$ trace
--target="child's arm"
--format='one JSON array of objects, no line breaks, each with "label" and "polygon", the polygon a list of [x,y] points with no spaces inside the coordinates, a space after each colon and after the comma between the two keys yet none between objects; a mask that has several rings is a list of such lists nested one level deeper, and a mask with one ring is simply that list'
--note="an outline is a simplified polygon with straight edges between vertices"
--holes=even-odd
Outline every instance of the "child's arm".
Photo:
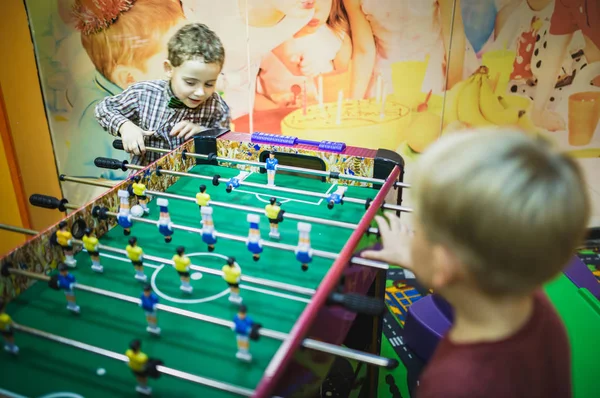
[{"label": "child's arm", "polygon": [[555,35],[548,33],[547,37],[548,43],[548,47],[554,51],[547,51],[542,60],[542,64],[535,74],[538,80],[531,115],[533,123],[537,126],[551,131],[564,130],[566,126],[564,121],[561,116],[554,112],[547,109],[549,101],[556,84],[557,77],[566,55],[573,34]]},{"label": "child's arm", "polygon": [[374,36],[370,24],[361,9],[360,0],[343,0],[349,19],[352,34],[351,41],[352,58],[351,99],[361,99],[365,96],[374,68],[376,57],[376,50]]},{"label": "child's arm", "polygon": [[[333,61],[334,69],[337,71],[346,71],[350,65],[351,58],[352,54],[352,43],[351,38],[347,35],[345,35],[340,49],[336,55]],[[365,82],[368,83],[368,77]],[[363,79],[365,78],[363,75]]]},{"label": "child's arm", "polygon": [[385,216],[376,216],[375,219],[378,225],[379,231],[381,235],[382,245],[381,250],[366,250],[360,255],[363,257],[381,261],[400,266],[408,270],[413,270],[410,245],[415,233],[401,222],[400,218],[396,216],[394,212],[386,212]]},{"label": "child's arm", "polygon": [[[460,0],[438,0],[439,8],[439,17],[442,28],[442,35],[444,43],[446,62],[448,63],[446,81],[446,90],[450,90],[454,85],[462,80],[466,47],[466,38],[462,16]],[[454,27],[452,24],[453,15],[454,13]]]},{"label": "child's arm", "polygon": [[495,19],[494,34],[494,38],[497,40],[506,24],[511,20],[511,17],[517,17],[512,15],[514,11],[515,11],[522,1],[527,1],[525,0],[513,0],[507,4],[499,10]]},{"label": "child's arm", "polygon": [[200,106],[210,108],[210,116],[201,121],[201,125],[196,124],[188,120],[184,120],[179,122],[174,126],[169,134],[172,137],[176,136],[179,138],[186,140],[201,132],[214,128],[222,128],[229,129],[231,122],[230,110],[228,106],[220,95],[214,92],[213,95],[206,103]]},{"label": "child's arm", "polygon": [[125,123],[138,120],[138,107],[139,100],[137,91],[133,85],[122,92],[113,96],[108,96],[98,103],[95,109],[95,116],[101,126],[113,136],[119,136],[120,130]]},{"label": "child's arm", "polygon": [[113,136],[120,136],[122,140],[124,150],[129,153],[140,155],[145,153],[144,137],[149,136],[154,134],[154,132],[145,131],[136,125],[139,120],[139,114],[138,109],[139,99],[137,94],[137,90],[133,84],[121,93],[104,98],[95,108],[95,116],[101,126]]},{"label": "child's arm", "polygon": [[558,114],[547,109],[548,103],[556,84],[557,77],[564,60],[567,53],[568,47],[575,31],[580,30],[576,24],[569,8],[563,5],[561,1],[556,1],[550,23],[550,28],[547,37],[547,46],[550,51],[546,51],[541,60],[541,65],[534,73],[538,79],[531,117],[534,124],[550,131],[564,130],[566,126],[564,120]]}]

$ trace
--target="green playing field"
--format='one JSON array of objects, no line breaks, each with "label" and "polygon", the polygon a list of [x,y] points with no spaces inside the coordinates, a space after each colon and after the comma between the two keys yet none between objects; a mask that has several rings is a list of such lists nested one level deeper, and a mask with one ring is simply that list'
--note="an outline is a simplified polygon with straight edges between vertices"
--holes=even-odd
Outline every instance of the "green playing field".
[{"label": "green playing field", "polygon": [[[263,337],[249,346],[254,360],[249,364],[237,360],[235,335],[229,328],[159,311],[158,321],[162,331],[158,338],[147,334],[144,311],[135,304],[80,291],[75,292],[82,313],[76,315],[67,310],[63,292],[50,290],[44,282],[38,282],[8,305],[7,311],[17,323],[123,354],[133,338],[141,338],[143,351],[151,357],[163,359],[165,366],[248,389],[255,388],[281,341]],[[68,392],[86,397],[133,396],[136,380],[125,363],[18,332],[15,340],[21,351],[16,358],[2,352],[1,389],[29,397],[37,397],[58,392]],[[199,234],[175,229],[172,243],[166,243],[155,225],[134,222],[131,236],[135,236],[146,254],[171,260],[177,246],[184,246],[194,265],[220,270],[228,256],[235,256],[245,275],[316,289],[334,260],[314,257],[307,272],[302,272],[293,252],[265,247],[260,260],[256,263],[244,243],[219,238],[214,252],[209,253]],[[285,212],[357,224],[365,212],[364,206],[352,203],[337,205],[330,211],[321,198],[242,186],[230,193],[225,193],[225,185],[213,186],[209,181],[182,176],[167,192],[194,198],[200,184],[206,184],[213,201],[264,208],[271,196],[276,196]],[[145,261],[145,272],[161,303],[231,321],[237,307],[228,301],[228,288],[221,277],[194,271],[191,283],[195,290],[190,296],[180,291],[179,276],[171,266],[152,261]],[[244,282],[240,290],[250,316],[266,328],[288,333],[311,297]],[[134,269],[123,255],[103,253],[104,274],[93,273],[87,252],[77,254],[77,268],[72,271],[78,283],[137,297],[142,293],[142,284],[134,279]],[[184,397],[224,397],[230,394],[165,375],[149,382],[157,396]],[[338,253],[354,230],[345,228],[312,224],[311,243],[314,249]],[[248,233],[247,212],[214,206],[213,218],[217,232],[246,237]],[[169,209],[173,224],[201,228],[199,210],[195,203],[170,198]],[[335,191],[335,185],[308,178],[278,173],[276,180],[278,186],[325,194]],[[297,221],[288,219],[280,224],[281,243],[297,246],[298,241]],[[101,238],[101,245],[124,249],[128,239],[118,226]],[[215,173],[227,178],[238,175],[239,169],[200,165],[190,171],[212,177]],[[371,188],[349,187],[346,196],[363,199],[376,196],[377,191]],[[260,225],[263,241],[270,241],[268,220],[262,214]],[[251,173],[245,181],[266,184],[266,174]],[[149,205],[151,211],[147,218],[157,220],[159,214],[155,198]],[[99,368],[107,370],[103,376],[96,375]]]}]

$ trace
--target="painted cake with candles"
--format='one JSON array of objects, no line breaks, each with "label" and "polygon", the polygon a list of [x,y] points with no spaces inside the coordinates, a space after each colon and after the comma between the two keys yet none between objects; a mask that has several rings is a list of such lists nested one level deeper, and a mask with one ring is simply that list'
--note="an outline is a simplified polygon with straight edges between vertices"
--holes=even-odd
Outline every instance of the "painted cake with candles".
[{"label": "painted cake with candles", "polygon": [[356,146],[368,148],[384,148],[395,149],[404,139],[404,131],[410,121],[410,109],[395,101],[393,95],[382,96],[383,101],[376,98],[357,100],[347,100],[340,95],[337,102],[317,104],[298,109],[287,115],[281,122],[281,134],[298,137],[303,139],[341,141],[350,146]]}]

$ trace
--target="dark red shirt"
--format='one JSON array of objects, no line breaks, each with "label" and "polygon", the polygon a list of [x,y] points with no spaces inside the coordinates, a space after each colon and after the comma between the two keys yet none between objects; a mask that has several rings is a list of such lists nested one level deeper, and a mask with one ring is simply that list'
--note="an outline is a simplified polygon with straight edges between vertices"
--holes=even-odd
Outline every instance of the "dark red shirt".
[{"label": "dark red shirt", "polygon": [[550,24],[550,33],[557,35],[569,34],[580,30],[600,49],[600,1],[596,0],[555,0],[553,13]]},{"label": "dark red shirt", "polygon": [[572,397],[570,348],[565,328],[553,306],[543,293],[537,293],[535,297],[533,314],[524,327],[512,336],[500,341],[468,344],[454,344],[447,337],[443,338],[420,378],[417,398],[566,398]]}]

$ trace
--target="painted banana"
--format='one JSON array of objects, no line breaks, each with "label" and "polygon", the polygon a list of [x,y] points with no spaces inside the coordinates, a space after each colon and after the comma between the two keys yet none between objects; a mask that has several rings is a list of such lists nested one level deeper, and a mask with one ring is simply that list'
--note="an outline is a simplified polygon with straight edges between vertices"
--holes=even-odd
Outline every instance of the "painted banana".
[{"label": "painted banana", "polygon": [[458,95],[469,79],[466,79],[455,84],[450,90],[446,92],[445,99],[444,97],[445,106],[443,114],[443,128],[459,120],[458,117],[458,110],[457,101]]},{"label": "painted banana", "polygon": [[493,91],[491,85],[487,76],[482,76],[481,80],[480,99],[480,105],[481,113],[485,119],[487,119],[490,123],[501,126],[504,125],[517,125],[519,118],[519,109],[515,107],[509,107],[505,108],[501,103],[496,95]]},{"label": "painted banana", "polygon": [[527,111],[522,110],[519,114],[519,117],[517,125],[528,134],[534,135],[541,134],[542,130],[535,125],[531,119]]},{"label": "painted banana", "polygon": [[467,124],[471,127],[489,126],[494,125],[486,119],[481,113],[480,108],[480,90],[482,74],[476,73],[470,77],[464,87],[460,91],[457,98],[458,116],[459,120]]},{"label": "painted banana", "polygon": [[498,100],[503,107],[504,109],[508,109],[510,106],[510,105],[507,101],[503,96],[498,96]]}]

